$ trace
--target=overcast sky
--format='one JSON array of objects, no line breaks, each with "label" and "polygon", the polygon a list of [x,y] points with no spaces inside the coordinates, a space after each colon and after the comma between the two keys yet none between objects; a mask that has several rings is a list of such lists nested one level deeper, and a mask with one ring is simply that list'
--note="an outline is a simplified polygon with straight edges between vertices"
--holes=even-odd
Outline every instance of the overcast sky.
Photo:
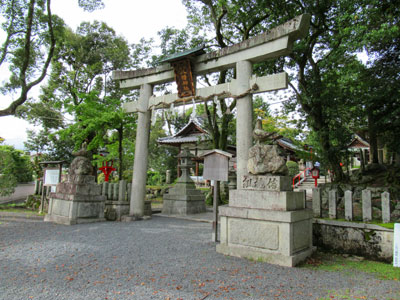
[{"label": "overcast sky", "polygon": [[[106,6],[103,10],[87,13],[77,6],[78,0],[52,0],[52,12],[63,18],[67,25],[74,29],[83,21],[89,21],[98,20],[103,21],[117,32],[118,35],[122,35],[130,43],[138,43],[142,37],[148,38],[152,37],[156,38],[157,32],[167,26],[179,28],[184,28],[186,25],[186,11],[180,0],[103,0]],[[0,117],[0,136],[6,139],[5,144],[13,145],[18,149],[23,149],[23,143],[26,139],[26,128],[34,128],[23,120],[12,117]],[[10,97],[2,97],[0,101],[0,108],[6,108],[10,102],[6,99]]]}]

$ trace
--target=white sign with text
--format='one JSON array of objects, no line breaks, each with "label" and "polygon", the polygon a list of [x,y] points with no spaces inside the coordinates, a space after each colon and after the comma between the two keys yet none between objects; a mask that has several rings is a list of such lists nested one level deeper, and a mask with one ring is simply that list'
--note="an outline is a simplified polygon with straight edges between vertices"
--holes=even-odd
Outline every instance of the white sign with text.
[{"label": "white sign with text", "polygon": [[44,181],[44,185],[48,186],[49,185],[56,185],[59,183],[59,179],[60,171],[59,169],[47,169],[45,170]]},{"label": "white sign with text", "polygon": [[394,226],[394,238],[393,257],[393,266],[396,267],[400,267],[400,223],[395,223]]}]

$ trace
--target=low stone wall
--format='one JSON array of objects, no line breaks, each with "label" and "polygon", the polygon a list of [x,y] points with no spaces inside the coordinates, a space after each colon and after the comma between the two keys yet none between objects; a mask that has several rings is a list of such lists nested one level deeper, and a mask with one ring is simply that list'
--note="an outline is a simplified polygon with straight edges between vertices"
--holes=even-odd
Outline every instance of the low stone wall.
[{"label": "low stone wall", "polygon": [[374,260],[383,261],[391,263],[393,260],[393,237],[394,233],[392,229],[387,229],[378,225],[331,220],[319,219],[314,219],[313,230],[313,245],[323,249],[332,251],[360,256]]}]

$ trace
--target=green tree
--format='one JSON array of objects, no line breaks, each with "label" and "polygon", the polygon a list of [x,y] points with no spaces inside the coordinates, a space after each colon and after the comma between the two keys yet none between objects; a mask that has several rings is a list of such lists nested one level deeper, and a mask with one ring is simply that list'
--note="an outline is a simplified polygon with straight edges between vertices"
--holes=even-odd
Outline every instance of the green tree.
[{"label": "green tree", "polygon": [[[51,0],[31,0],[27,1],[23,0],[5,0],[0,2],[0,13],[2,17],[1,27],[4,31],[3,40],[0,50],[0,67],[9,69],[10,78],[0,88],[1,94],[13,94],[17,95],[13,101],[5,108],[0,110],[0,116],[14,115],[19,106],[25,103],[28,98],[28,94],[32,88],[40,84],[45,77],[48,68],[55,52],[56,44],[64,27],[63,20],[51,14]],[[85,9],[92,10],[102,6],[102,1],[96,0],[79,0],[79,5]]]},{"label": "green tree", "polygon": [[32,166],[30,161],[30,157],[20,150],[16,150],[14,147],[6,145],[0,145],[0,195],[5,196],[13,193],[17,183],[21,183],[28,182],[32,180]]},{"label": "green tree", "polygon": [[121,90],[117,87],[115,82],[111,81],[110,74],[112,70],[126,68],[131,66],[129,46],[123,38],[116,35],[115,31],[104,23],[96,21],[92,23],[83,22],[75,32],[69,29],[65,31],[64,43],[60,46],[57,52],[57,60],[52,63],[52,71],[48,85],[44,88],[41,97],[47,101],[56,104],[59,109],[67,112],[74,117],[74,124],[62,129],[58,132],[62,140],[71,139],[75,142],[75,147],[79,148],[83,141],[88,142],[88,148],[94,154],[98,153],[98,149],[109,143],[114,143],[115,134],[109,132],[113,130],[117,131],[119,171],[121,177],[123,170],[123,149],[124,127],[131,128],[134,121],[133,117],[127,117],[119,105],[129,96],[129,92]]}]

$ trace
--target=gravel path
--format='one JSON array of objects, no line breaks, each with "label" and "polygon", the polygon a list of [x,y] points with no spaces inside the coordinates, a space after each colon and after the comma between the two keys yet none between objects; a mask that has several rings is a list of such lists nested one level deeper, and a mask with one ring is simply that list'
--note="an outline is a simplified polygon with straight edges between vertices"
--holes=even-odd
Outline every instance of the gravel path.
[{"label": "gravel path", "polygon": [[0,299],[171,299],[329,299],[330,295],[343,295],[333,299],[400,299],[400,282],[379,280],[365,273],[316,271],[302,268],[287,268],[225,256],[217,253],[211,239],[211,224],[170,218],[154,217],[150,220],[128,223],[108,222],[68,226],[52,224],[33,219],[4,218],[0,219]]}]

